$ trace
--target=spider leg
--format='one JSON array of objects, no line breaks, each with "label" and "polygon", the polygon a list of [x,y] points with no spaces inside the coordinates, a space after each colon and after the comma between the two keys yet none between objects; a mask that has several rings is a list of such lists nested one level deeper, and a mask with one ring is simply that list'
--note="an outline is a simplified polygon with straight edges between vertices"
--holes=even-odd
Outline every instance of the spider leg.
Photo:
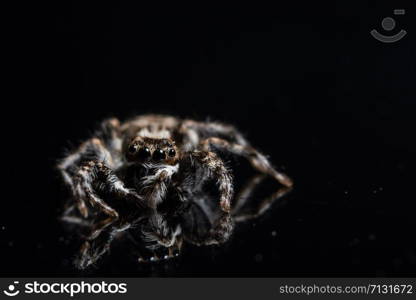
[{"label": "spider leg", "polygon": [[[211,150],[210,144],[218,141],[217,147],[223,146],[224,150],[227,150],[237,155],[240,155],[246,157],[254,168],[261,172],[271,176],[284,185],[292,187],[293,183],[289,177],[273,168],[267,158],[257,150],[250,146],[249,142],[244,137],[236,128],[230,125],[217,122],[199,122],[191,120],[186,120],[182,122],[179,132],[183,135],[184,143],[190,147],[197,147],[201,143],[205,146],[204,150],[209,151]],[[200,141],[199,137],[205,137],[205,140]]]},{"label": "spider leg", "polygon": [[[225,166],[223,162],[214,152],[200,151],[195,151],[191,152],[187,152],[184,156],[183,154],[182,163],[185,159],[189,159],[192,167],[199,167],[203,172],[200,177],[199,181],[210,179],[216,179],[217,186],[220,194],[220,207],[223,212],[229,213],[230,211],[231,200],[233,195],[233,189],[232,176],[229,170]],[[182,181],[182,185],[188,185],[181,188],[184,190],[189,190],[188,186],[191,186],[199,180],[194,179],[195,173],[193,172],[188,172],[184,175],[186,176]]]},{"label": "spider leg", "polygon": [[243,206],[245,206],[246,202],[252,197],[252,194],[256,187],[264,180],[266,175],[262,174],[257,174],[247,181],[235,197],[231,212],[232,215],[234,215],[239,211],[241,210]]},{"label": "spider leg", "polygon": [[234,228],[234,221],[232,218],[230,213],[222,213],[219,217],[214,223],[213,226],[206,237],[205,236],[202,242],[203,245],[213,245],[225,243],[229,238]]},{"label": "spider leg", "polygon": [[202,141],[201,144],[202,148],[206,151],[211,151],[215,148],[219,148],[237,155],[245,157],[255,169],[262,173],[272,176],[276,180],[282,184],[288,187],[294,186],[292,180],[286,175],[274,169],[268,159],[262,154],[258,151],[252,147],[248,145],[242,145],[238,143],[232,143],[220,138],[215,137],[211,137]]},{"label": "spider leg", "polygon": [[178,165],[172,166],[166,165],[159,168],[154,174],[146,176],[142,179],[141,184],[143,186],[142,191],[145,196],[146,202],[150,208],[156,209],[157,205],[161,203],[165,197],[168,189],[168,185],[172,178],[172,176],[178,172]]},{"label": "spider leg", "polygon": [[109,226],[114,223],[117,219],[113,217],[108,217],[92,225],[91,232],[87,239],[89,240],[93,240],[97,238],[101,233],[104,230]]},{"label": "spider leg", "polygon": [[87,239],[81,246],[78,256],[74,261],[76,266],[80,269],[84,269],[88,267],[93,264],[107,252],[110,248],[111,243],[114,237],[114,235],[110,232],[106,232],[106,234],[101,234],[99,240],[98,238],[94,239]]},{"label": "spider leg", "polygon": [[[192,152],[187,152],[182,158],[181,166],[186,166],[186,162],[190,163],[193,170],[181,172],[185,177],[179,182],[179,188],[185,191],[190,191],[208,179],[215,179],[218,188],[220,200],[219,206],[220,210],[219,215],[213,218],[211,228],[206,236],[200,241],[194,241],[197,245],[198,243],[206,245],[224,243],[229,237],[233,229],[233,222],[230,213],[231,200],[233,196],[233,187],[231,174],[222,161],[214,152],[194,151]],[[207,213],[211,215],[211,212],[205,212]]]},{"label": "spider leg", "polygon": [[[101,140],[106,148],[111,152],[113,160],[118,155],[114,155],[116,152],[121,151],[122,145],[122,140],[120,137],[120,124],[119,120],[115,118],[111,118],[106,120],[101,123],[98,131],[96,131],[95,136]],[[117,161],[113,163],[118,163]]]},{"label": "spider leg", "polygon": [[84,218],[77,215],[76,213],[77,209],[76,205],[71,205],[70,207],[66,208],[61,217],[60,216],[60,220],[70,224],[74,224],[84,226],[90,226],[90,222]]},{"label": "spider leg", "polygon": [[100,242],[96,241],[85,241],[82,245],[79,252],[78,256],[74,262],[75,266],[79,269],[85,269],[96,262],[100,258],[109,250],[112,238],[108,237],[108,240]]},{"label": "spider leg", "polygon": [[249,220],[254,219],[259,217],[264,213],[277,201],[289,193],[292,189],[293,188],[287,187],[282,187],[276,191],[262,200],[259,205],[255,209],[253,212],[245,213],[241,213],[242,207],[243,206],[239,206],[238,209],[233,210],[232,215],[235,222],[245,222]]},{"label": "spider leg", "polygon": [[[201,212],[205,221],[204,223],[200,223],[197,219],[190,221],[195,223],[184,232],[184,236],[187,241],[188,242],[198,246],[207,245],[214,245],[223,243],[227,241],[231,235],[234,227],[234,222],[232,218],[231,219],[231,214],[222,212],[219,215],[217,211],[211,210],[211,208],[206,209],[201,206]],[[202,204],[198,204],[199,207]]]},{"label": "spider leg", "polygon": [[184,120],[181,125],[179,131],[184,137],[184,142],[191,143],[195,148],[199,142],[199,137],[220,137],[228,141],[233,143],[237,143],[244,146],[249,144],[243,136],[234,126],[217,122],[200,122],[192,120]]},{"label": "spider leg", "polygon": [[[92,207],[95,207],[109,216],[114,218],[118,218],[118,213],[112,208],[108,205],[96,194],[95,190],[103,190],[107,188],[107,184],[111,183],[115,181],[120,181],[114,176],[116,175],[111,175],[110,171],[103,163],[96,161],[91,161],[82,166],[78,171],[74,179],[74,190],[75,196],[79,198],[83,202],[87,201]],[[97,185],[94,184],[101,178],[105,179]]]},{"label": "spider leg", "polygon": [[[108,218],[97,224],[93,225],[90,235],[86,239],[82,245],[80,249],[78,257],[75,261],[75,265],[80,269],[84,269],[95,263],[99,259],[106,253],[109,251],[112,242],[118,233],[123,232],[130,228],[130,224],[121,223],[114,224],[114,219]],[[98,235],[96,230],[100,230],[100,234]]]},{"label": "spider leg", "polygon": [[[96,207],[101,211],[105,213],[108,217],[100,221],[93,224],[91,228],[91,233],[87,240],[95,240],[102,232],[102,231],[115,222],[118,218],[118,213],[95,194],[95,190],[108,191],[106,192],[115,193],[127,197],[134,195],[134,200],[142,200],[135,193],[128,190],[123,187],[121,181],[114,175],[110,169],[101,163],[93,162],[89,162],[88,166],[84,166],[79,170],[78,175],[74,180],[76,195],[82,199],[85,197],[91,206]],[[94,184],[96,178],[102,179],[98,183]]]},{"label": "spider leg", "polygon": [[[81,145],[77,151],[69,155],[58,164],[58,169],[60,170],[64,180],[70,187],[78,208],[82,216],[86,218],[88,214],[86,203],[96,207],[108,215],[113,217],[117,217],[117,212],[100,199],[96,192],[106,192],[118,196],[139,200],[140,198],[136,193],[126,188],[123,183],[114,173],[111,168],[116,168],[119,155],[116,155],[117,149],[110,148],[109,126],[115,126],[115,122],[111,120],[103,123],[103,127],[108,129],[101,131],[101,137],[107,139],[104,141],[98,138],[92,138]],[[117,144],[117,142],[112,143]]]}]

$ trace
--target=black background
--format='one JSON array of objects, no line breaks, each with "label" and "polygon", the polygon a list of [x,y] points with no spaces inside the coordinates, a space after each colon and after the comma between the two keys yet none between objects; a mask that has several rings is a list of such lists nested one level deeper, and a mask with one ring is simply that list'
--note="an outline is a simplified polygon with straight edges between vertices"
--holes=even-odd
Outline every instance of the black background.
[{"label": "black background", "polygon": [[[258,12],[213,14],[207,9],[177,8],[182,14],[164,7],[150,9],[142,6],[68,3],[16,8],[16,13],[5,29],[5,61],[12,65],[7,71],[6,93],[2,103],[3,141],[6,152],[2,171],[4,175],[0,225],[1,276],[8,276],[279,276],[408,276],[416,274],[416,265],[414,173],[416,93],[415,80],[416,67],[415,11],[406,3],[349,4],[345,1],[329,6],[312,4],[282,5],[267,9],[268,14]],[[184,117],[219,120],[234,124],[278,166],[283,167],[297,184],[283,206],[273,209],[260,219],[239,228],[231,242],[222,247],[202,248],[187,247],[181,259],[167,264],[143,267],[125,261],[121,250],[93,270],[82,273],[72,269],[70,263],[76,247],[65,242],[62,226],[58,221],[60,204],[67,194],[53,166],[65,151],[88,137],[96,124],[105,117],[116,116],[122,119],[149,112],[173,114]],[[394,33],[403,27],[409,34],[397,44],[382,44],[371,37],[369,31],[374,28],[385,34],[380,24],[385,16],[395,17],[397,24]],[[394,8],[406,8],[406,16],[393,16]]]}]

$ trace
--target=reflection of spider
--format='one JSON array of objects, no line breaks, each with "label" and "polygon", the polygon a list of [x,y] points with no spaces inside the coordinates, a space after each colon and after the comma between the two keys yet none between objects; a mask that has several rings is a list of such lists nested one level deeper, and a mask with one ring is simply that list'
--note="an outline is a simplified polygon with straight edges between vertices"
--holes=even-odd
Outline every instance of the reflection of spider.
[{"label": "reflection of spider", "polygon": [[[233,227],[233,221],[231,217],[231,201],[233,194],[232,175],[218,155],[217,150],[245,157],[255,169],[274,178],[287,187],[292,187],[292,182],[288,177],[274,169],[265,156],[252,147],[234,127],[219,123],[182,120],[169,116],[143,115],[121,124],[115,119],[105,120],[93,138],[83,143],[78,150],[61,161],[58,166],[66,183],[70,186],[77,210],[85,220],[92,220],[90,232],[82,248],[83,253],[94,251],[91,244],[104,232],[115,233],[105,228],[117,228],[121,232],[135,224],[140,228],[145,241],[169,248],[177,244],[182,230],[180,218],[186,206],[208,197],[205,192],[207,184],[215,181],[218,201],[210,197],[212,204],[218,203],[220,215],[214,222],[206,238],[211,244],[223,242],[228,239]],[[90,264],[87,262],[78,266],[84,267]],[[164,212],[166,205],[168,210]]]}]

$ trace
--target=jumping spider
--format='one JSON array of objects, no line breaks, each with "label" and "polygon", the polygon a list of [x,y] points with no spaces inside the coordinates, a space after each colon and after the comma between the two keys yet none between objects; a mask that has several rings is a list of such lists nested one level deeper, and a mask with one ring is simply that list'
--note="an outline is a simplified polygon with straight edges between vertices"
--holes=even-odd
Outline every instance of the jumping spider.
[{"label": "jumping spider", "polygon": [[[122,123],[115,119],[110,119],[103,122],[92,138],[83,143],[77,150],[64,158],[58,165],[65,182],[71,189],[73,201],[64,214],[66,221],[87,225],[89,230],[81,249],[77,267],[84,268],[93,263],[107,251],[112,240],[118,233],[127,232],[134,237],[135,242],[141,244],[145,250],[155,254],[158,249],[167,249],[167,254],[149,255],[153,259],[172,257],[181,248],[183,236],[195,244],[216,244],[224,242],[229,238],[235,221],[239,221],[238,207],[230,205],[233,195],[233,183],[232,174],[217,152],[223,152],[244,157],[259,172],[270,176],[289,189],[292,185],[291,179],[271,166],[269,160],[249,144],[247,140],[232,126],[216,122],[200,122],[192,120],[182,120],[171,116],[151,115],[143,115]],[[211,225],[201,238],[190,232],[189,220],[196,210],[201,210]],[[216,192],[214,196],[206,193],[205,185],[213,182]],[[236,198],[235,204],[242,201],[244,195]],[[264,204],[253,216],[260,214]],[[246,195],[253,186],[248,185]]]}]

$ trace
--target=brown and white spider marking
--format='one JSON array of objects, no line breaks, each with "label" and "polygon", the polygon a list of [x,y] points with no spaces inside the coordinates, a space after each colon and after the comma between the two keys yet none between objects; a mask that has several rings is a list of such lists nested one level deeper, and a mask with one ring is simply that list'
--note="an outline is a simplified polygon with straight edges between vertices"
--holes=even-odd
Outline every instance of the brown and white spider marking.
[{"label": "brown and white spider marking", "polygon": [[143,209],[157,211],[159,206],[169,197],[168,193],[175,193],[178,199],[183,202],[194,201],[194,195],[201,191],[202,185],[209,180],[215,181],[218,192],[218,205],[223,215],[215,225],[213,231],[222,240],[227,239],[233,227],[230,215],[231,201],[233,197],[233,185],[232,174],[217,154],[217,151],[226,152],[246,158],[254,168],[260,172],[271,176],[286,187],[292,187],[292,180],[274,168],[266,157],[250,145],[248,141],[232,126],[216,122],[200,122],[186,119],[182,120],[172,116],[154,115],[142,115],[122,123],[115,119],[105,120],[92,138],[83,143],[78,149],[63,159],[58,165],[65,181],[71,189],[76,208],[83,218],[88,218],[93,209],[106,217],[94,225],[88,241],[96,239],[105,228],[115,223],[121,217],[117,209],[123,201],[138,204],[138,210]]}]

